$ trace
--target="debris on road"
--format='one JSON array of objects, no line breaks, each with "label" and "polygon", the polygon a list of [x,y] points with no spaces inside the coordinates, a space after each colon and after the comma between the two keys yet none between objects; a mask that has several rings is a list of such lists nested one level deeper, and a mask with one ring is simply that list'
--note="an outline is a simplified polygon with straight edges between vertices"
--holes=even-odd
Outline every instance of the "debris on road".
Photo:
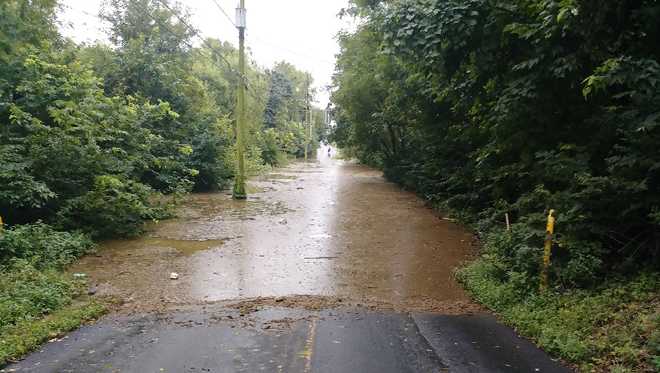
[{"label": "debris on road", "polygon": [[[452,224],[439,224],[437,215],[419,202],[417,197],[387,183],[378,171],[351,164],[331,164],[315,168],[313,174],[285,188],[279,188],[280,183],[269,179],[251,181],[257,190],[246,202],[236,202],[220,193],[191,194],[177,209],[177,217],[149,227],[148,234],[135,239],[106,242],[99,247],[102,258],[87,256],[71,269],[71,273],[86,273],[91,285],[98,284],[98,295],[114,296],[124,301],[119,308],[123,312],[164,311],[182,306],[239,301],[261,296],[274,298],[255,303],[287,308],[300,306],[315,309],[336,305],[332,298],[340,296],[379,310],[409,310],[438,311],[449,314],[472,313],[481,309],[471,303],[449,272],[474,252],[470,233]],[[293,164],[281,172],[288,174],[311,171],[307,165]],[[318,298],[295,298],[296,294],[307,294]],[[304,187],[304,193],[296,192],[297,186]],[[169,286],[162,285],[168,279]]]},{"label": "debris on road", "polygon": [[315,239],[320,239],[331,238],[332,236],[328,234],[314,234],[316,235],[311,235],[310,238]]}]

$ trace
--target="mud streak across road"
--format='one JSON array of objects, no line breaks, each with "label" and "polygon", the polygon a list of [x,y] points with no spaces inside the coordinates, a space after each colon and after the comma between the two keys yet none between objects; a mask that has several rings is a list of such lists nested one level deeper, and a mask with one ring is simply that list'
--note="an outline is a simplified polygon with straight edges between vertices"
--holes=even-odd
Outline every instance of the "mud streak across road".
[{"label": "mud streak across road", "polygon": [[[497,372],[502,371],[561,372],[566,370],[471,302],[452,276],[452,270],[476,253],[475,240],[469,232],[440,217],[415,196],[384,180],[378,171],[328,157],[322,148],[317,163],[297,163],[250,182],[250,199],[236,203],[225,193],[192,195],[182,204],[178,218],[150,225],[147,235],[137,239],[103,242],[97,254],[84,258],[70,270],[86,273],[97,296],[111,295],[123,301],[116,311],[93,326],[84,327],[3,371],[46,372]],[[169,280],[171,271],[179,274],[179,280]]]}]

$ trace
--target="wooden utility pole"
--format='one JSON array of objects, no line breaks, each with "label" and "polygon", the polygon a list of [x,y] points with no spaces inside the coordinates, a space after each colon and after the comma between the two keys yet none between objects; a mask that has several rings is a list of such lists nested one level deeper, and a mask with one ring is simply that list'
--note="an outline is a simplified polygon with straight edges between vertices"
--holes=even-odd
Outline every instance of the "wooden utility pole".
[{"label": "wooden utility pole", "polygon": [[236,132],[237,160],[238,168],[233,191],[233,199],[247,199],[245,183],[246,179],[245,170],[245,151],[246,119],[246,109],[245,94],[247,82],[245,63],[245,54],[244,45],[246,22],[246,17],[245,0],[240,0],[239,8],[236,9],[236,26],[239,32],[239,73],[237,97],[236,120],[237,118]]},{"label": "wooden utility pole", "polygon": [[309,108],[309,132],[308,137],[309,141],[310,151],[313,157],[314,155],[314,150],[316,150],[316,149],[313,144],[314,144],[313,137],[313,112],[311,109],[311,105]]},{"label": "wooden utility pole", "polygon": [[309,129],[309,133],[304,137],[306,137],[305,146],[305,162],[309,161],[308,160],[308,147],[310,147],[311,139],[311,128],[312,124],[311,120],[310,99],[310,93],[309,95],[310,87],[310,80],[309,75],[307,75],[306,86],[306,103],[305,122]]}]

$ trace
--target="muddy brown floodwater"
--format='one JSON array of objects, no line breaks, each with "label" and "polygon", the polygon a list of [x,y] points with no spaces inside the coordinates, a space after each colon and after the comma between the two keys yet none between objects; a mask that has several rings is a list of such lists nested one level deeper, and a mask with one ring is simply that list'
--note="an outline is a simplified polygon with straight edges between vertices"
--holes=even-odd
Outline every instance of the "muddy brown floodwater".
[{"label": "muddy brown floodwater", "polygon": [[[97,254],[84,257],[70,271],[86,273],[99,295],[113,295],[124,301],[122,310],[149,311],[225,301],[298,303],[302,306],[341,302],[381,308],[462,313],[476,310],[452,276],[453,269],[474,253],[474,236],[456,224],[441,219],[417,197],[384,180],[381,172],[345,161],[330,159],[322,148],[316,163],[296,163],[250,182],[253,192],[247,201],[233,201],[227,193],[197,194],[189,196],[180,209],[177,218],[150,225],[147,233],[139,239],[110,241],[100,244]],[[179,280],[169,280],[171,271],[179,274]]]}]

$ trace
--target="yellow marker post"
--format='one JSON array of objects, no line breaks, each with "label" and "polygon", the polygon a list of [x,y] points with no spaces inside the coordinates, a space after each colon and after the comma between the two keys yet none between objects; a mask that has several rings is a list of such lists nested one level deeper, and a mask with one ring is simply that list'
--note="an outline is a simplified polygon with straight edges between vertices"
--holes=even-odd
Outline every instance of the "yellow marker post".
[{"label": "yellow marker post", "polygon": [[0,235],[3,232],[4,228],[4,224],[2,218],[2,216],[0,216]]},{"label": "yellow marker post", "polygon": [[541,272],[540,287],[540,292],[547,290],[548,284],[548,269],[550,264],[551,252],[554,231],[555,219],[554,214],[555,210],[550,209],[547,219],[546,234],[544,245],[544,251],[542,268]]}]

